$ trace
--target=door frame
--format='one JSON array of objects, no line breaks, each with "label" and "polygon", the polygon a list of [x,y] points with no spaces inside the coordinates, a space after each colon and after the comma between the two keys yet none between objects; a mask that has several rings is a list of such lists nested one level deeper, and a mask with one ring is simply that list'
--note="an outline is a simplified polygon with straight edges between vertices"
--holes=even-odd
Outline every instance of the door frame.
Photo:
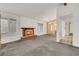
[{"label": "door frame", "polygon": [[2,45],[1,42],[1,13],[0,15],[0,49]]}]

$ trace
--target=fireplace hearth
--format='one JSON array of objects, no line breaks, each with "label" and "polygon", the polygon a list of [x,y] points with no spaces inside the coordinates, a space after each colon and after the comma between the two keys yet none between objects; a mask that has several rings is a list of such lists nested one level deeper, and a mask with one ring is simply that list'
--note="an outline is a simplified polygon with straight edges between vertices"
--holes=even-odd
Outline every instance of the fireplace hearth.
[{"label": "fireplace hearth", "polygon": [[22,29],[22,37],[20,38],[25,39],[31,37],[35,36],[34,35],[34,28],[24,28],[26,27],[20,29]]}]

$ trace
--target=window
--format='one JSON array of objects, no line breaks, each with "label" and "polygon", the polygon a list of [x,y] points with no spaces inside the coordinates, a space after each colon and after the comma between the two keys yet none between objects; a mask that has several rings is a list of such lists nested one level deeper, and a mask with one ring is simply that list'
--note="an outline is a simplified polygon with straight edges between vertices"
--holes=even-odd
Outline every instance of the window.
[{"label": "window", "polygon": [[2,35],[6,35],[10,34],[11,35],[16,33],[16,20],[14,19],[5,18],[1,19],[1,33]]},{"label": "window", "polygon": [[7,34],[8,32],[8,20],[6,19],[1,19],[1,34]]},{"label": "window", "polygon": [[39,23],[37,25],[38,30],[37,28],[38,32],[43,32],[43,24]]},{"label": "window", "polygon": [[14,19],[10,19],[9,22],[9,34],[15,34],[16,32],[16,20]]}]

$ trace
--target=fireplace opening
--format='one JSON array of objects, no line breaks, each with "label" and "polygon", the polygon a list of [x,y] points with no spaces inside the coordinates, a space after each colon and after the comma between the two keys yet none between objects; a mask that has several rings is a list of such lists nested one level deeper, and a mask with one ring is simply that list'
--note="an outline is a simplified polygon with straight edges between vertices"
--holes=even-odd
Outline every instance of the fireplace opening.
[{"label": "fireplace opening", "polygon": [[35,36],[34,33],[34,28],[21,28],[22,30],[22,37],[20,38],[25,39],[26,38]]}]

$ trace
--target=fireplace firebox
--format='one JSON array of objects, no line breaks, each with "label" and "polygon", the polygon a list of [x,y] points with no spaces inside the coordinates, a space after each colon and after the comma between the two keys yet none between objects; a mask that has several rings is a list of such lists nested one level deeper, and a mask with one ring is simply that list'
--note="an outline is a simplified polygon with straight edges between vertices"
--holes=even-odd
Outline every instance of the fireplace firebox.
[{"label": "fireplace firebox", "polygon": [[34,35],[34,28],[24,28],[26,27],[20,29],[22,29],[22,37],[20,38],[25,39],[31,37],[35,36]]}]

